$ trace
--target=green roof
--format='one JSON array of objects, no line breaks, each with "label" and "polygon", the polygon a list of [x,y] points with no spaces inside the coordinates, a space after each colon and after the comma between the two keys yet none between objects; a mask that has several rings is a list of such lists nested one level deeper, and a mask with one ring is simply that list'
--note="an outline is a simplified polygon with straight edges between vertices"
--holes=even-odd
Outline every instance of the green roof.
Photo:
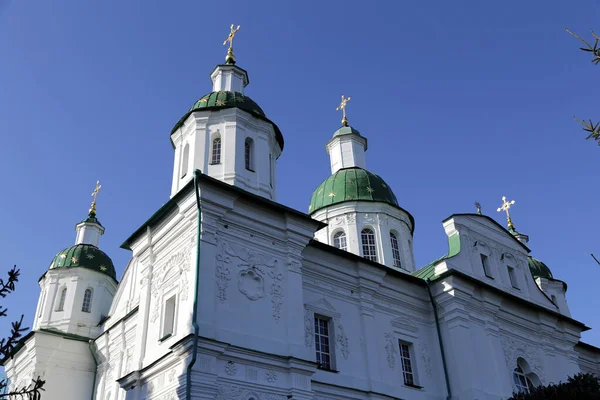
[{"label": "green roof", "polygon": [[351,201],[360,201],[383,202],[398,207],[398,203],[396,197],[390,188],[381,177],[364,169],[356,167],[352,167],[339,170],[324,181],[315,189],[312,195],[309,207],[309,213],[311,214],[322,208],[336,204]]},{"label": "green roof", "polygon": [[532,275],[534,279],[539,277],[549,279],[554,279],[550,269],[546,264],[541,261],[529,256],[528,259],[528,264]]},{"label": "green roof", "polygon": [[361,135],[359,131],[350,126],[343,126],[337,130],[333,135],[333,139],[339,136],[354,134],[364,139],[365,143],[365,152],[367,149],[367,139]]},{"label": "green roof", "polygon": [[86,268],[107,275],[116,281],[116,272],[112,260],[105,253],[95,246],[88,244],[77,244],[61,251],[55,256],[48,269],[65,268]]},{"label": "green roof", "polygon": [[283,150],[284,143],[282,134],[278,127],[271,121],[267,118],[265,113],[256,102],[249,97],[239,92],[227,91],[219,91],[217,92],[212,92],[203,96],[193,104],[189,110],[175,125],[171,132],[171,134],[181,127],[190,114],[195,111],[212,110],[216,110],[232,108],[237,108],[245,111],[256,117],[272,124],[276,134],[276,139]]},{"label": "green roof", "polygon": [[455,256],[459,253],[461,248],[460,243],[460,237],[458,233],[448,237],[448,243],[449,249],[447,254],[439,258],[427,265],[411,273],[412,276],[426,280],[432,280],[436,278],[435,269],[436,265],[445,260]]}]

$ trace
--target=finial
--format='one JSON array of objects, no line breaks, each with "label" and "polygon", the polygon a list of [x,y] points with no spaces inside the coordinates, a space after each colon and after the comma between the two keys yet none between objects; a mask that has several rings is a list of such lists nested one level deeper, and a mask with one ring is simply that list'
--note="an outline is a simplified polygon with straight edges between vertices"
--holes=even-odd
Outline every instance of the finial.
[{"label": "finial", "polygon": [[226,64],[234,64],[236,63],[235,58],[233,53],[233,49],[232,45],[234,37],[236,33],[240,28],[240,24],[234,30],[234,24],[232,24],[231,23],[229,36],[227,38],[223,43],[223,45],[226,45],[229,41],[229,45],[228,52],[226,58]]},{"label": "finial", "polygon": [[341,123],[342,121],[342,125],[347,127],[348,125],[348,121],[346,117],[346,112],[347,102],[351,100],[351,97],[345,98],[343,94],[341,96],[341,101],[340,105],[336,108],[336,111],[342,110],[343,117]]},{"label": "finial", "polygon": [[482,215],[482,208],[479,202],[476,202],[474,203],[477,209],[477,214]]},{"label": "finial", "polygon": [[511,219],[509,211],[510,207],[516,202],[514,200],[508,201],[507,201],[505,196],[503,196],[502,199],[503,203],[502,206],[497,209],[498,212],[505,211],[507,216],[508,226],[509,230],[515,231],[515,228]]},{"label": "finial", "polygon": [[89,211],[89,216],[91,217],[95,217],[96,215],[96,205],[97,195],[102,186],[101,186],[99,181],[97,181],[96,186],[92,194],[93,200],[91,207]]}]

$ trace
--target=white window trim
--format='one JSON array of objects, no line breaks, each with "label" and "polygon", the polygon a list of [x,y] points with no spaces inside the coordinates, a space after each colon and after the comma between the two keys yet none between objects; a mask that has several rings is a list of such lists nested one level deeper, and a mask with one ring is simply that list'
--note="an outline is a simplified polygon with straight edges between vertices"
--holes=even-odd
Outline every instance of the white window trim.
[{"label": "white window trim", "polygon": [[[211,138],[210,155],[210,165],[218,165],[222,163],[223,147],[223,140],[220,134],[216,133],[218,134],[213,135],[212,140]],[[219,142],[218,162],[215,161],[215,142],[218,138]]]},{"label": "white window trim", "polygon": [[[167,292],[163,293],[161,300],[161,313],[159,321],[160,322],[159,333],[159,342],[163,343],[169,339],[173,338],[177,334],[178,312],[180,299],[179,294],[176,287],[171,290]],[[166,303],[173,297],[175,297],[175,306],[174,311],[172,332],[168,334],[165,333]]]},{"label": "white window trim", "polygon": [[[402,265],[402,248],[400,242],[399,235],[397,231],[391,230],[389,233],[390,241],[390,245],[392,257],[392,264],[394,267],[404,269]],[[396,250],[398,254],[397,260],[394,254],[394,246],[392,241],[392,237],[393,237],[397,240],[395,240],[396,244]]]},{"label": "white window trim", "polygon": [[[363,226],[360,231],[359,233],[360,239],[360,252],[362,257],[371,261],[378,262],[379,262],[381,249],[379,249],[378,242],[378,236],[375,228],[370,226]],[[373,244],[375,251],[375,260],[370,259],[372,258],[367,258],[364,253],[363,232],[363,231],[367,229],[373,231],[374,244]]]},{"label": "white window trim", "polygon": [[[94,289],[91,287],[86,287],[86,290],[85,288],[84,293],[81,305],[81,312],[90,313],[92,312],[92,307],[94,296]],[[86,312],[84,308],[86,300],[85,295],[88,290],[90,290],[91,296],[90,294],[89,306],[87,311]]]},{"label": "white window trim", "polygon": [[316,347],[314,341],[315,340],[314,323],[315,316],[329,319],[329,336],[330,358],[330,368],[322,370],[329,371],[337,371],[337,348],[336,344],[337,340],[337,335],[336,326],[339,321],[340,315],[326,299],[323,299],[316,302],[305,304],[305,312],[306,324],[310,320],[310,325],[306,327],[308,331],[305,333],[308,335],[307,342],[307,346],[309,343],[313,351],[314,360],[316,361]]},{"label": "white window trim", "polygon": [[[347,251],[348,249],[348,235],[345,231],[344,229],[337,229],[333,232],[332,237],[332,245],[338,249]],[[343,233],[344,235],[344,241],[345,245],[344,248],[338,247],[337,247],[335,242],[336,240],[336,235],[341,234],[339,233]]]}]

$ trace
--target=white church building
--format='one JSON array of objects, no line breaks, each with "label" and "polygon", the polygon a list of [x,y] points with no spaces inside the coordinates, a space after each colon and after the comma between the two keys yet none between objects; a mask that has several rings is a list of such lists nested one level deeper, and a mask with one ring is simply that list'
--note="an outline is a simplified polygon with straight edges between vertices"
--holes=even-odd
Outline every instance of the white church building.
[{"label": "white church building", "polygon": [[58,252],[39,281],[40,296],[31,331],[3,363],[12,388],[25,386],[38,376],[46,381],[42,400],[164,400],[189,399],[250,400],[426,400],[505,400],[517,391],[526,391],[533,385],[555,383],[581,371],[600,374],[600,349],[579,341],[587,325],[571,317],[566,296],[567,284],[555,278],[544,263],[531,257],[527,236],[516,231],[510,220],[508,229],[481,213],[450,215],[442,224],[448,239],[448,254],[419,269],[413,258],[414,217],[402,207],[382,177],[364,168],[368,139],[345,120],[325,146],[331,160],[331,175],[315,188],[307,214],[277,203],[277,161],[285,147],[281,130],[245,92],[249,73],[236,65],[231,46],[225,64],[217,65],[211,74],[212,91],[199,99],[171,130],[174,160],[170,199],[124,241],[122,247],[131,251],[131,259],[118,281],[113,263],[98,243],[104,231],[93,205],[87,218],[76,225],[76,244]]}]

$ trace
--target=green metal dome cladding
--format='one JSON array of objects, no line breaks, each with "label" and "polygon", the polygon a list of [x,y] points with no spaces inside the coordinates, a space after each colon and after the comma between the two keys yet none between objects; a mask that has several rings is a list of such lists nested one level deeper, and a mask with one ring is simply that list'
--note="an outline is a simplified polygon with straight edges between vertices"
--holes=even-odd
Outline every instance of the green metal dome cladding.
[{"label": "green metal dome cladding", "polygon": [[105,253],[95,246],[88,244],[77,244],[61,251],[55,256],[48,269],[65,268],[85,268],[107,275],[116,281],[116,272],[112,260]]},{"label": "green metal dome cladding", "polygon": [[399,207],[396,197],[389,186],[385,182],[382,178],[377,175],[358,167],[353,167],[339,170],[328,178],[317,187],[313,193],[309,207],[309,213],[313,213],[320,209],[331,205],[349,201],[360,201],[383,202]]},{"label": "green metal dome cladding", "polygon": [[217,110],[231,108],[238,108],[251,114],[256,117],[272,124],[276,134],[276,138],[282,150],[284,143],[282,133],[276,125],[266,117],[266,115],[259,105],[249,97],[239,92],[227,91],[219,91],[210,93],[205,95],[195,102],[189,110],[177,123],[172,130],[171,134],[181,127],[189,115],[194,111],[211,110]]},{"label": "green metal dome cladding", "polygon": [[528,259],[528,264],[532,275],[534,279],[539,277],[549,279],[554,279],[550,269],[546,264],[541,261],[529,256]]}]

